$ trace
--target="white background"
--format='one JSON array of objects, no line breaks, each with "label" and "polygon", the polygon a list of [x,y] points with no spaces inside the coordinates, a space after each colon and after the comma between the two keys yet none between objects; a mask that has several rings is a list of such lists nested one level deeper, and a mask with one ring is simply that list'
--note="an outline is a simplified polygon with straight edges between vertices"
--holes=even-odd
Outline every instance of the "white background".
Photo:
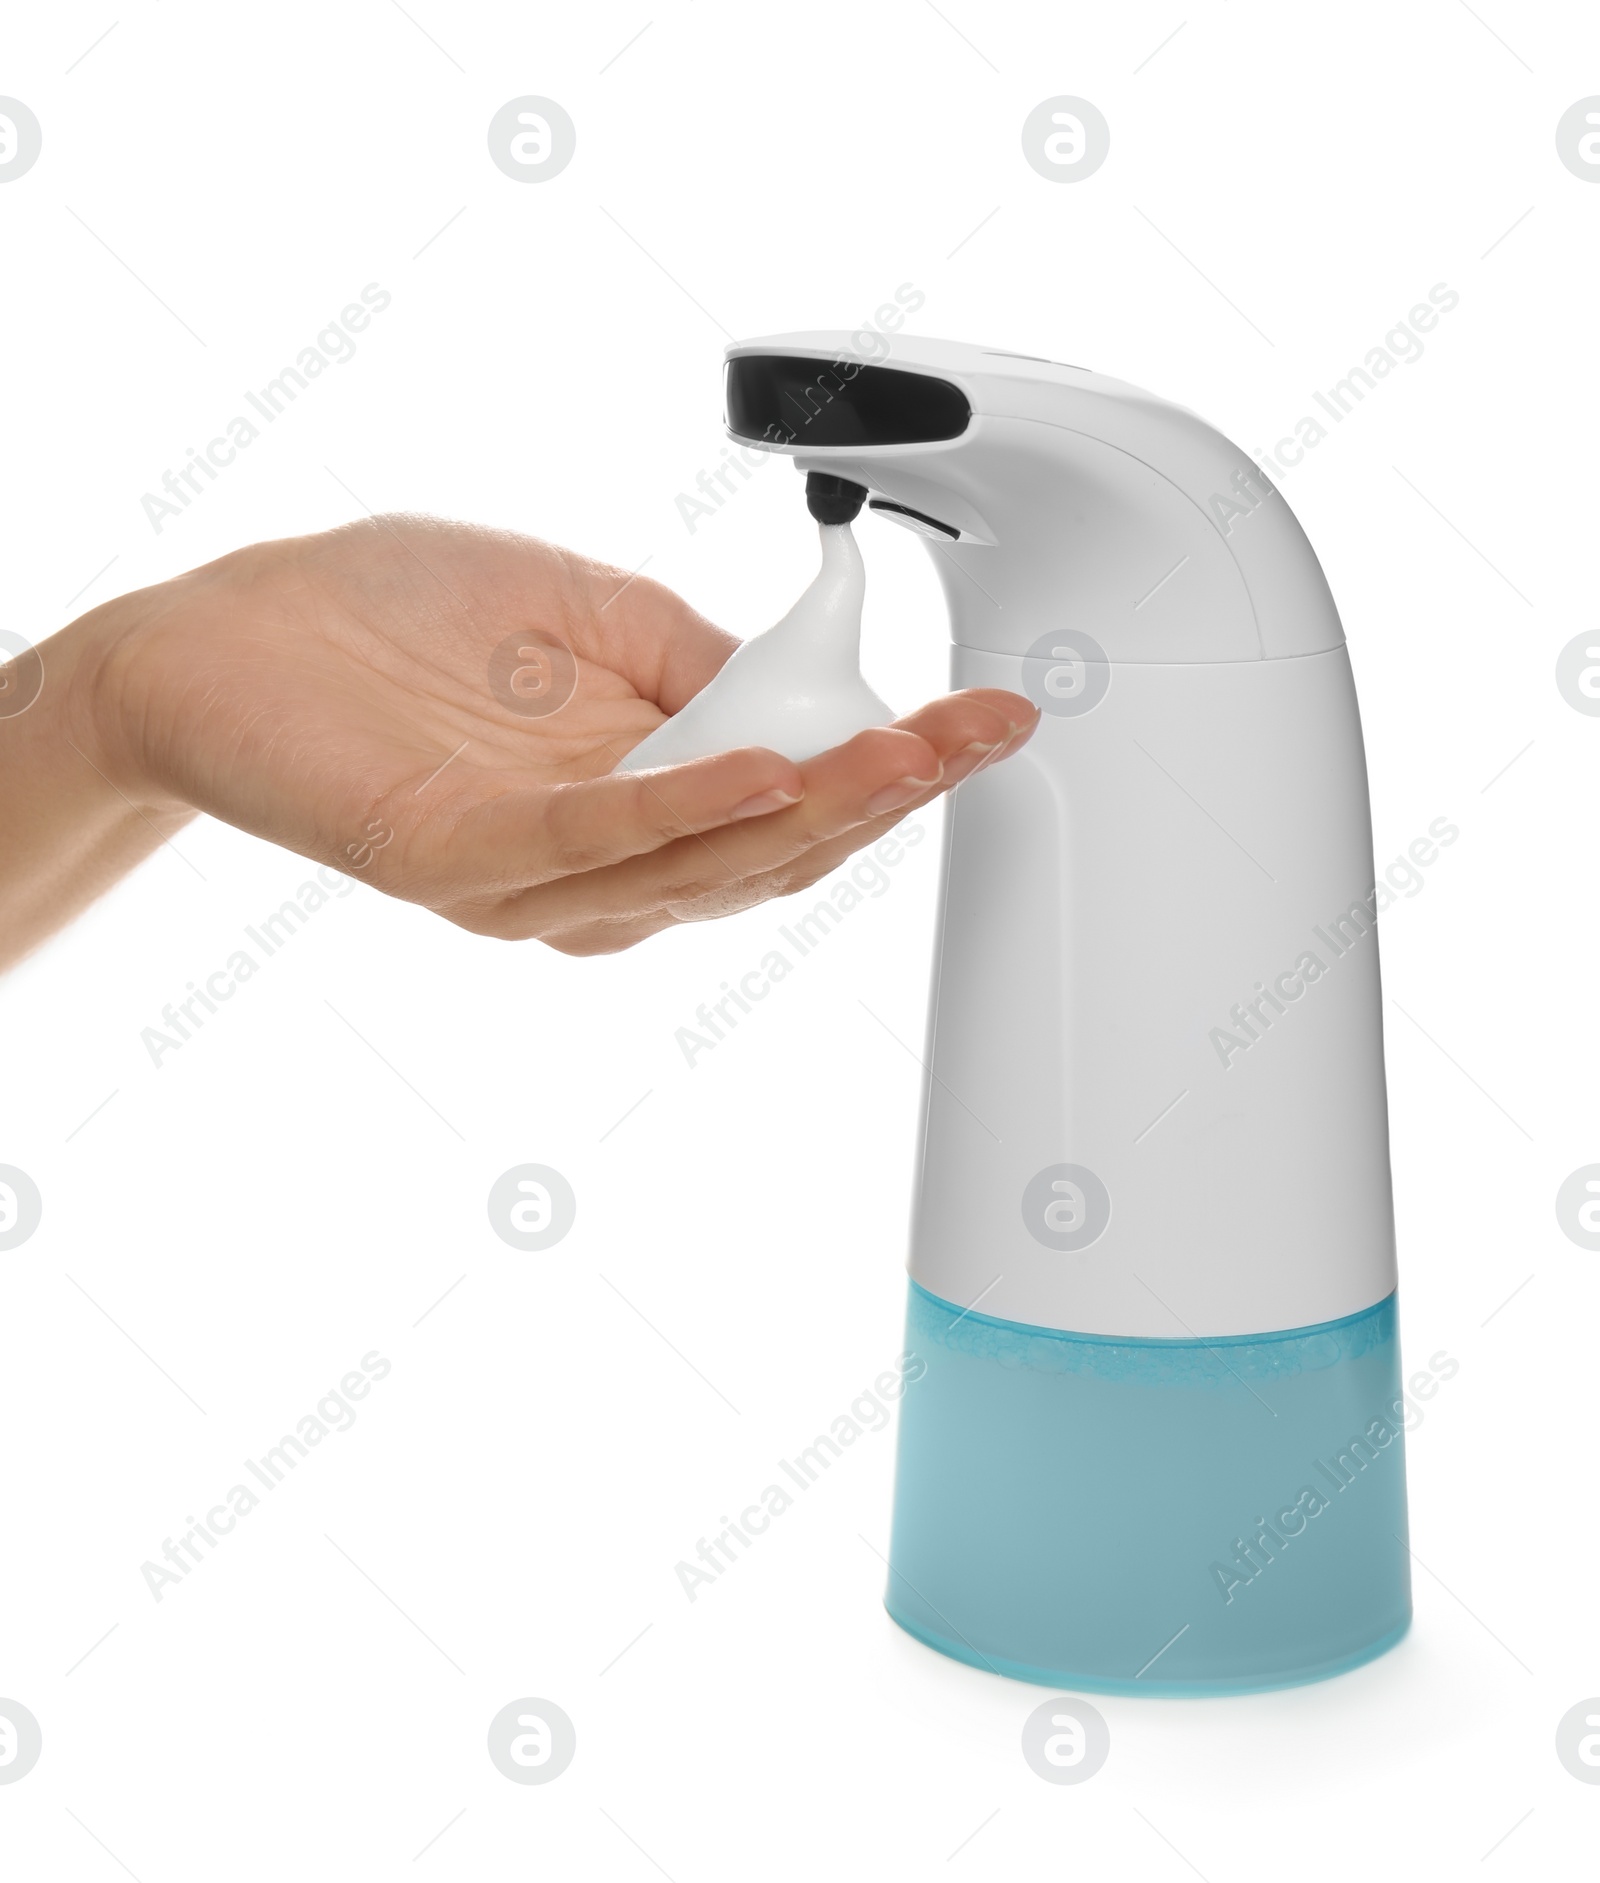
[{"label": "white background", "polygon": [[[5,1871],[20,1879],[647,1876],[1124,1875],[1575,1874],[1600,1804],[1555,1758],[1557,1719],[1600,1687],[1594,1494],[1596,1260],[1557,1227],[1556,1187],[1600,1152],[1594,1093],[1594,721],[1557,693],[1555,655],[1593,621],[1595,238],[1600,195],[1556,160],[1557,117],[1600,84],[1600,23],[1573,7],[1166,5],[497,6],[107,3],[14,10],[0,83],[44,124],[40,163],[0,193],[6,393],[0,625],[39,640],[86,607],[250,541],[403,507],[525,529],[661,577],[741,634],[774,621],[810,576],[816,547],[792,469],[773,463],[692,535],[673,502],[720,453],[720,355],[727,336],[858,323],[908,281],[927,295],[915,329],[1090,365],[1192,406],[1249,449],[1280,438],[1439,281],[1461,304],[1281,485],[1321,555],[1348,630],[1366,724],[1379,869],[1442,816],[1462,833],[1382,927],[1405,1349],[1460,1360],[1409,1446],[1417,1623],[1396,1652],[1329,1684],[1213,1703],[1103,1698],[1112,1754],[1092,1783],[1047,1786],[1021,1758],[1020,1725],[1045,1694],[943,1660],[899,1633],[881,1611],[893,1437],[871,1434],[693,1606],[673,1570],[897,1355],[938,828],[734,1036],[687,1068],[673,1031],[763,953],[785,911],[770,907],[595,961],[474,938],[361,887],[330,903],[201,1034],[153,1068],[139,1033],[312,873],[300,859],[203,820],[3,984],[0,1156],[38,1181],[44,1226],[0,1261],[1,1689],[43,1722],[44,1758],[0,1799]],[[139,1569],[373,1348],[393,1370],[338,1433],[158,1606]],[[359,346],[158,536],[139,501],[372,281],[394,296]],[[869,524],[868,677],[902,707],[942,690],[943,612],[919,543]],[[489,1717],[526,1694],[556,1700],[577,1723],[578,1757],[556,1784],[509,1785],[484,1753]],[[522,1161],[555,1165],[577,1190],[577,1228],[545,1255],[516,1254],[488,1226],[489,1184]],[[1063,91],[1093,99],[1112,125],[1106,166],[1071,187],[1035,175],[1018,142],[1029,109]],[[489,163],[488,118],[522,92],[557,98],[578,125],[571,168],[530,188]]]}]

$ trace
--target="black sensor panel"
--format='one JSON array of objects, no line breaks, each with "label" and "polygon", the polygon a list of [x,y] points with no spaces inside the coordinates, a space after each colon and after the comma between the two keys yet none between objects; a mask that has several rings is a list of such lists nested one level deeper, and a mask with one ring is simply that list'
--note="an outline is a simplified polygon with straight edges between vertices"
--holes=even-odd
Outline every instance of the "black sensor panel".
[{"label": "black sensor panel", "polygon": [[850,358],[831,360],[778,355],[745,355],[727,362],[726,419],[731,433],[750,440],[819,447],[869,447],[937,442],[961,436],[971,421],[971,406],[961,388],[935,376],[864,363]]}]

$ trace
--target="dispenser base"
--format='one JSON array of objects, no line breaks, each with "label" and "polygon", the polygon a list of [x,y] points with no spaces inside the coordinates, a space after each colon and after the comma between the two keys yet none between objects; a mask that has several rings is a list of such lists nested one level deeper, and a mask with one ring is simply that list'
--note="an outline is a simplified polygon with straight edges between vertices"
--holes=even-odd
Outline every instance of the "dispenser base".
[{"label": "dispenser base", "polygon": [[1395,1645],[1411,1622],[1402,1401],[1395,1297],[1340,1321],[1279,1333],[1201,1341],[1111,1340],[997,1321],[943,1301],[911,1284],[906,1347],[927,1369],[908,1383],[902,1405],[887,1610],[909,1634],[955,1659],[1013,1678],[1080,1690],[1169,1696],[1242,1693],[1302,1684],[1350,1670]]},{"label": "dispenser base", "polygon": [[926,1630],[908,1615],[896,1611],[892,1598],[886,1594],[885,1607],[891,1619],[910,1636],[953,1660],[1012,1679],[1065,1691],[1094,1692],[1145,1697],[1224,1697],[1307,1685],[1348,1672],[1378,1658],[1398,1643],[1410,1629],[1410,1618],[1367,1647],[1324,1665],[1311,1667],[1275,1678],[1201,1679],[1166,1681],[1156,1678],[1113,1679],[1083,1674],[1071,1669],[1037,1667],[999,1657],[987,1657],[974,1648]]}]

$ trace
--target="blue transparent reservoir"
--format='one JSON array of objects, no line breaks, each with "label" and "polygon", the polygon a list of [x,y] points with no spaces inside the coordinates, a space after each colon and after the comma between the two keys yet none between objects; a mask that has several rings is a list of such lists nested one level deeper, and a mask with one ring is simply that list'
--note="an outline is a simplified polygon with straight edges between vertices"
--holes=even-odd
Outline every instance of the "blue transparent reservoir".
[{"label": "blue transparent reservoir", "polygon": [[955,1658],[1014,1678],[1090,1690],[1184,1694],[1240,1692],[1309,1682],[1360,1664],[1398,1641],[1410,1622],[1402,1393],[1395,1296],[1342,1320],[1285,1332],[1210,1340],[1122,1340],[1056,1332],[965,1312],[911,1283],[906,1348],[926,1365],[902,1398],[887,1609],[916,1638]]}]

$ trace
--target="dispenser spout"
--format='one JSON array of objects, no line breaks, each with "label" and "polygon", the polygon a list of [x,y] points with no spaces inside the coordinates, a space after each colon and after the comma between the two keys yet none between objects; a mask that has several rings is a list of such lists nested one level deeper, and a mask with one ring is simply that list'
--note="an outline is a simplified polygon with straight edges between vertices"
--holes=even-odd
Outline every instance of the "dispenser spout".
[{"label": "dispenser spout", "polygon": [[852,523],[858,515],[868,495],[867,487],[839,476],[812,470],[806,478],[806,502],[810,514],[819,524],[833,526]]}]

